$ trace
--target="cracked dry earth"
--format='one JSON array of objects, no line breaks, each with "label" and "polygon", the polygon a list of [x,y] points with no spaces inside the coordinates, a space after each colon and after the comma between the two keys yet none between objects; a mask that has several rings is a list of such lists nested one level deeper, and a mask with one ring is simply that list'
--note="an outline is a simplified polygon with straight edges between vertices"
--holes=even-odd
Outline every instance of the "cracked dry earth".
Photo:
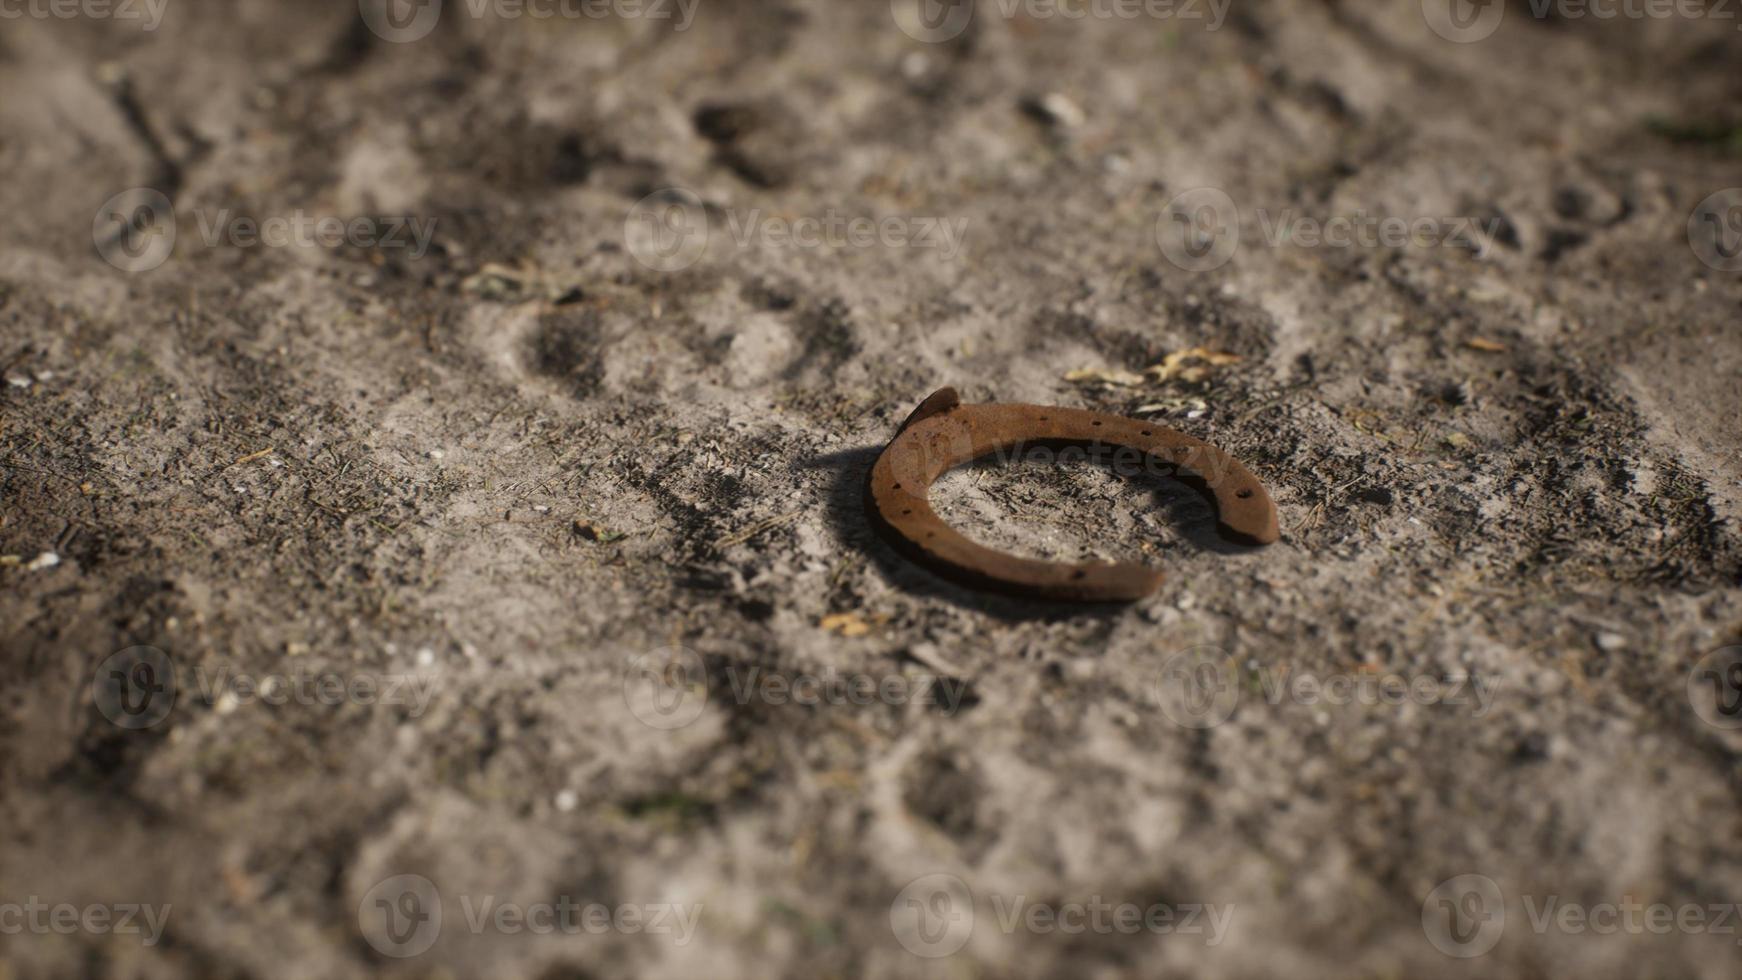
[{"label": "cracked dry earth", "polygon": [[[1688,680],[1701,657],[1742,639],[1739,276],[1688,230],[1707,195],[1738,185],[1739,34],[1719,20],[1536,20],[1521,3],[1487,41],[1453,45],[1428,30],[1417,3],[1242,2],[1222,24],[980,17],[947,44],[914,41],[881,3],[703,2],[686,32],[652,22],[449,17],[416,44],[378,40],[350,3],[170,2],[160,29],[30,18],[0,22],[0,499],[0,903],[168,907],[157,942],[91,927],[11,929],[0,938],[0,977],[1266,977],[1736,977],[1736,930],[1580,930],[1535,919],[1545,902],[1719,907],[1742,900],[1737,733]],[[1037,557],[1151,560],[1169,573],[1158,594],[1128,607],[1090,611],[989,599],[930,578],[872,537],[859,506],[866,467],[906,412],[945,383],[968,399],[1060,404],[1148,417],[1229,449],[1277,498],[1284,540],[1257,552],[1219,544],[1208,507],[1172,485],[1086,466],[969,466],[933,489],[941,512],[978,539]],[[427,250],[206,242],[202,227],[299,213],[433,222]],[[1478,219],[1483,237],[1436,247],[1313,247],[1267,240],[1275,221],[1359,215]],[[736,237],[751,215],[965,220],[959,250]],[[106,199],[142,186],[172,198],[180,221],[169,261],[140,275],[112,268],[92,244]],[[1175,194],[1209,185],[1241,210],[1238,253],[1201,273],[1171,264],[1155,232]],[[635,202],[677,187],[705,205],[713,232],[694,264],[659,272],[625,241]],[[693,931],[474,928],[479,905],[697,908]],[[1005,911],[1096,903],[1227,912],[1223,929],[1059,930]],[[110,655],[146,645],[174,672],[166,717],[131,729],[101,696]],[[1214,725],[1181,725],[1163,665],[1206,646],[1227,654]],[[446,909],[433,946],[407,957],[386,914],[429,912],[430,894],[377,906],[398,875],[426,878]],[[1502,903],[1458,925],[1435,902],[1462,875],[1488,878]],[[1375,677],[1447,687],[1438,696],[1330,698],[1313,692]],[[780,696],[849,677],[913,697]],[[1193,347],[1237,356],[1164,378],[1141,370]],[[1457,942],[1499,920],[1498,942],[1472,959]]]}]

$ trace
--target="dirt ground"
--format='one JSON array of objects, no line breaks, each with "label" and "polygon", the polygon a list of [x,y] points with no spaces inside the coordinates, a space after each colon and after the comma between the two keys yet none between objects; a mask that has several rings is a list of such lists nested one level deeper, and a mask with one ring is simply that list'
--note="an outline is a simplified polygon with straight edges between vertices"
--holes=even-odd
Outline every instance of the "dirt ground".
[{"label": "dirt ground", "polygon": [[[884,2],[698,0],[691,18],[476,15],[454,0],[423,38],[392,37],[354,1],[167,0],[155,30],[109,17],[0,19],[0,656],[0,978],[705,977],[1737,977],[1741,964],[1742,846],[1738,679],[1721,648],[1742,642],[1742,258],[1742,38],[1735,18],[1534,16],[1522,2],[1485,38],[1441,37],[1422,3],[1242,2],[1211,17],[1009,15],[988,0],[959,34]],[[1284,538],[1265,550],[1220,544],[1207,505],[1169,481],[1039,463],[959,469],[933,490],[939,510],[975,538],[1038,557],[1143,558],[1168,572],[1152,598],[1106,610],[992,599],[931,578],[878,541],[860,509],[866,469],[908,410],[944,384],[970,400],[1068,405],[1150,418],[1232,451],[1277,499]],[[343,241],[261,242],[238,224],[337,216]],[[1427,237],[1331,244],[1313,236],[1394,218]],[[605,909],[603,927],[514,916],[569,904]],[[1238,227],[1201,222],[1204,187],[1226,194]],[[1635,905],[1641,927],[1600,928],[1603,911]]]}]

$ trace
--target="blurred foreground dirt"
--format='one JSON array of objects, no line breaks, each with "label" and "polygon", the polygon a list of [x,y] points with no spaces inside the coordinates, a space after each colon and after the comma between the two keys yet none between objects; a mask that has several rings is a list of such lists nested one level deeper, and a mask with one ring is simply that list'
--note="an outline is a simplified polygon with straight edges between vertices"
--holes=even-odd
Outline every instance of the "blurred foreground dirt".
[{"label": "blurred foreground dirt", "polygon": [[[171,2],[158,29],[21,19],[0,26],[0,648],[0,900],[170,905],[159,943],[89,932],[7,935],[1,977],[705,976],[1737,976],[1736,935],[1591,933],[1532,926],[1540,902],[1742,902],[1736,733],[1689,693],[1690,669],[1742,631],[1739,275],[1688,230],[1699,202],[1742,181],[1734,136],[1742,78],[1733,22],[1509,20],[1488,40],[1456,45],[1429,31],[1418,4],[1242,3],[1220,24],[979,17],[946,44],[908,37],[883,3],[701,2],[691,24],[446,17],[423,41],[385,43],[349,3]],[[1170,573],[1152,600],[1095,614],[991,601],[929,579],[870,539],[858,506],[864,469],[908,409],[946,383],[967,397],[1143,413],[1235,452],[1278,498],[1285,539],[1259,553],[1219,546],[1195,497],[1089,467],[968,468],[939,486],[940,507],[981,539],[1047,557],[1146,557]],[[511,932],[467,919],[482,900],[700,906],[694,934]],[[1013,899],[1052,906],[1092,902],[1231,908],[1225,934],[1038,930],[1000,917]],[[425,247],[208,245],[232,217],[414,216]],[[179,215],[173,255],[148,273],[118,271],[92,245],[114,194],[158,189]],[[1237,254],[1206,272],[1181,269],[1157,241],[1171,200],[1196,187],[1219,187],[1241,212]],[[1423,926],[1437,884],[1485,875],[1505,896],[1504,936],[1478,959],[1445,956]],[[174,667],[174,708],[154,726],[125,729],[92,703],[107,657],[137,645],[159,649]],[[926,875],[953,875],[976,896],[974,926],[953,956],[914,956],[900,895]],[[1468,218],[1477,238],[1399,247],[1275,244],[1283,223]],[[429,951],[398,959],[370,923],[379,884],[412,874],[440,890],[446,918]],[[666,272],[640,261],[637,202],[666,187],[707,210],[706,249]],[[1190,728],[1169,713],[1167,663],[1209,646],[1238,677],[1222,723]],[[759,222],[836,216],[939,229],[923,243],[785,242]],[[1455,693],[1338,704],[1293,685],[1470,679]],[[671,660],[705,671],[680,726],[641,689]],[[1142,370],[1192,348],[1235,356],[1173,372]],[[840,678],[861,678],[911,697],[846,698]],[[266,697],[249,682],[314,692],[333,677],[339,696]]]}]

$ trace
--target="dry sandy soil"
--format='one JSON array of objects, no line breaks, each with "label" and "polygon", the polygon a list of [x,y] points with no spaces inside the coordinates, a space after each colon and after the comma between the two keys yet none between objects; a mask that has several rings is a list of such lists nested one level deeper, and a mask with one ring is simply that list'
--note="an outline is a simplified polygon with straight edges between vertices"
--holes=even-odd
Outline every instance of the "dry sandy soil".
[{"label": "dry sandy soil", "polygon": [[[1742,298],[1736,210],[1700,202],[1742,183],[1742,39],[1736,19],[1535,17],[1520,3],[1481,41],[1441,38],[1416,3],[1242,2],[1221,21],[1006,16],[989,0],[955,38],[915,40],[884,2],[699,2],[686,29],[651,18],[474,17],[456,0],[424,39],[389,43],[347,3],[169,0],[156,31],[112,20],[0,19],[0,821],[0,977],[1116,977],[1737,977],[1742,858],[1735,673],[1697,671],[1742,631]],[[1169,574],[1155,596],[1095,611],[989,599],[912,568],[871,535],[859,505],[865,469],[908,409],[946,383],[967,398],[1069,405],[1148,417],[1229,448],[1272,489],[1285,537],[1261,551],[1220,545],[1207,506],[1170,483],[1089,466],[969,466],[933,491],[941,511],[978,538],[1035,556],[1149,559]],[[414,217],[427,241],[255,243],[231,219]],[[1336,248],[1275,230],[1335,219],[1471,219],[1475,237]],[[1226,192],[1240,224],[1212,269],[1181,268],[1172,200],[1201,186]],[[478,911],[552,904],[659,913],[667,925],[532,930]],[[889,218],[925,241],[783,241],[768,219]],[[1053,928],[1044,915],[1094,903],[1179,915],[1168,926]],[[1180,700],[1181,664],[1221,670],[1211,705]],[[700,209],[711,233],[671,263],[646,248],[684,230]],[[160,935],[90,919],[136,904],[163,915]],[[175,220],[126,223],[138,187],[163,193]],[[1153,371],[1169,354],[1201,348],[1234,356]]]}]

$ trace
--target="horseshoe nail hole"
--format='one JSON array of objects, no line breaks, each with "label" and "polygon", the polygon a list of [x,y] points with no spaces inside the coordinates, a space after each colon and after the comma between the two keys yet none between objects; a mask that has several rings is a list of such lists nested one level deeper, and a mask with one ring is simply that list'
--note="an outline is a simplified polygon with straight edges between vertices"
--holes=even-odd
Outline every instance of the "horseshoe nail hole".
[{"label": "horseshoe nail hole", "polygon": [[1102,421],[1096,420],[1092,422],[1092,426],[1099,427],[1103,425]]},{"label": "horseshoe nail hole", "polygon": [[913,514],[913,509],[905,509],[901,512],[904,516],[908,516]]},{"label": "horseshoe nail hole", "polygon": [[1153,431],[1146,429],[1141,431],[1141,436],[1148,437],[1153,435]]},{"label": "horseshoe nail hole", "polygon": [[894,483],[891,489],[897,490],[901,490],[903,486],[899,483]]},{"label": "horseshoe nail hole", "polygon": [[1047,421],[1050,416],[1042,415],[1037,417],[1039,421]]},{"label": "horseshoe nail hole", "polygon": [[1236,496],[1239,498],[1244,499],[1252,497],[1253,492],[1250,488],[1238,490]]},{"label": "horseshoe nail hole", "polygon": [[1072,572],[1071,578],[1074,580],[1080,580],[1086,578],[1086,572],[1081,569],[1077,569]]}]

